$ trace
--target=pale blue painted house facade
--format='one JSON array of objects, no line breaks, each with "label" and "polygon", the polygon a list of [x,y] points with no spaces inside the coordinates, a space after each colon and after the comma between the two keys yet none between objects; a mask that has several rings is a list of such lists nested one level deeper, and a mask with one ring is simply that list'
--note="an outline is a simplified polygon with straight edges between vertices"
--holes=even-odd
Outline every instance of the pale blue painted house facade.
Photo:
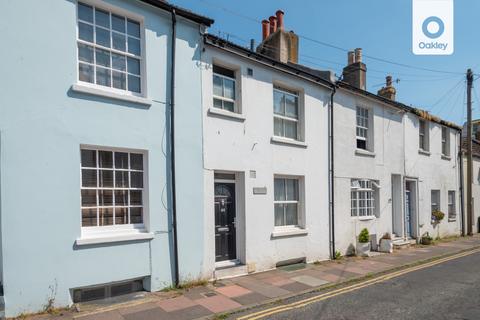
[{"label": "pale blue painted house facade", "polygon": [[[70,305],[73,301],[104,295],[110,296],[139,287],[155,292],[175,282],[172,217],[170,118],[170,84],[172,65],[172,7],[161,1],[93,0],[19,1],[0,2],[0,38],[4,46],[0,53],[2,93],[0,97],[0,184],[1,250],[0,279],[3,286],[6,316],[39,311],[51,302],[58,307]],[[176,7],[175,126],[176,188],[180,282],[196,279],[202,268],[203,247],[194,245],[203,241],[203,215],[199,204],[203,203],[201,76],[199,67],[202,32],[212,21]],[[93,287],[99,290],[82,290]]]}]

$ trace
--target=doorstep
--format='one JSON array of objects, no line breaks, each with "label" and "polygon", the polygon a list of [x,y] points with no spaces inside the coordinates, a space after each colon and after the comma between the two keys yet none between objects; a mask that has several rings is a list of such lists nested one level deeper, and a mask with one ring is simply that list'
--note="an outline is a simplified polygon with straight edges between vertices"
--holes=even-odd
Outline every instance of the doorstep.
[{"label": "doorstep", "polygon": [[217,267],[214,272],[214,277],[212,277],[216,280],[225,279],[229,278],[236,277],[248,274],[247,266],[242,264],[237,264],[233,266],[219,267]]}]

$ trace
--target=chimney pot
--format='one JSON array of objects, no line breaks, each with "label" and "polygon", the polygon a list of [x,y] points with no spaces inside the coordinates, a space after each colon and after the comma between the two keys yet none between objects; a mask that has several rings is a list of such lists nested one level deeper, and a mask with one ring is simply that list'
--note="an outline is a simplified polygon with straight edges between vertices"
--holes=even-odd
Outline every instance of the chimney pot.
[{"label": "chimney pot", "polygon": [[355,63],[362,62],[362,49],[360,48],[356,48],[354,52],[355,52]]},{"label": "chimney pot", "polygon": [[270,34],[270,24],[268,20],[262,20],[262,39],[265,40]]},{"label": "chimney pot", "polygon": [[271,16],[269,17],[270,29],[270,34],[274,34],[272,33],[276,32],[277,28],[277,18],[275,16]]},{"label": "chimney pot", "polygon": [[386,76],[386,85],[387,87],[391,87],[392,85],[392,77],[393,76],[390,75]]},{"label": "chimney pot", "polygon": [[282,10],[278,10],[276,11],[277,25],[277,29],[282,30],[284,29],[284,12]]},{"label": "chimney pot", "polygon": [[349,51],[348,54],[348,65],[350,65],[354,63],[355,61],[355,53],[353,51]]}]

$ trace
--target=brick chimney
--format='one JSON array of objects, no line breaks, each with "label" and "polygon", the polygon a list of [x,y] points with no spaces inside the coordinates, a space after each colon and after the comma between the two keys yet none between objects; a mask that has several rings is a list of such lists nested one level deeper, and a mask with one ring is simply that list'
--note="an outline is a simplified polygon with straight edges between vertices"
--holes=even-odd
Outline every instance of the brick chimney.
[{"label": "brick chimney", "polygon": [[268,20],[262,20],[262,41],[256,49],[257,52],[268,56],[274,59],[284,63],[290,62],[294,63],[298,63],[299,41],[298,36],[292,31],[288,32],[284,30],[284,12],[281,10],[277,10],[275,16],[271,16]]},{"label": "brick chimney", "polygon": [[358,48],[353,51],[348,51],[348,64],[343,70],[343,81],[353,86],[366,91],[366,73],[367,69],[365,64],[362,61],[362,48]]},{"label": "brick chimney", "polygon": [[383,97],[394,101],[396,96],[396,90],[394,86],[393,88],[392,81],[392,76],[388,75],[386,78],[386,86],[381,88],[382,89],[378,90],[378,95]]}]

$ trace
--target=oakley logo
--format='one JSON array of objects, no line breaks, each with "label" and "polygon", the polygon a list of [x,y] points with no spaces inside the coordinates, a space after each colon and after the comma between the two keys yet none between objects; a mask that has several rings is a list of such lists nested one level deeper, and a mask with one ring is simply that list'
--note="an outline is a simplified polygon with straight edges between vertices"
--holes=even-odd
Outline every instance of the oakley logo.
[{"label": "oakley logo", "polygon": [[[445,26],[443,22],[439,17],[435,16],[431,16],[424,20],[423,24],[422,25],[422,30],[425,35],[426,36],[432,39],[434,39],[438,38],[444,33],[445,27]],[[429,29],[432,25],[436,25],[437,27],[437,31],[435,32],[430,32]]]}]

